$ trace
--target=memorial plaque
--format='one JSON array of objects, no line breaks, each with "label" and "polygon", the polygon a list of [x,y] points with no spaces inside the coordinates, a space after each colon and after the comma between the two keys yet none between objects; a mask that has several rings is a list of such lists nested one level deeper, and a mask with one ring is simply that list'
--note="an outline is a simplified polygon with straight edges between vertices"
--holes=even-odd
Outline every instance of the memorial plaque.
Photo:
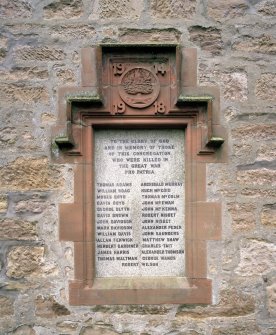
[{"label": "memorial plaque", "polygon": [[95,199],[96,245],[95,257],[96,261],[96,277],[123,277],[156,276],[161,277],[184,276],[185,272],[184,244],[184,224],[185,220],[184,193],[185,186],[184,143],[184,129],[119,130],[109,129],[94,130]]},{"label": "memorial plaque", "polygon": [[57,135],[55,142],[62,150],[56,157],[62,163],[74,164],[74,202],[59,204],[60,240],[74,241],[75,275],[69,286],[70,305],[153,304],[212,304],[212,280],[208,278],[207,241],[221,239],[221,203],[208,201],[206,197],[206,174],[207,164],[227,162],[226,146],[221,148],[226,131],[220,123],[219,106],[219,90],[215,88],[197,87],[197,72],[196,49],[185,49],[178,45],[154,45],[105,45],[93,48],[84,48],[81,53],[82,65],[81,87],[65,87],[59,89],[59,121],[53,132]]}]

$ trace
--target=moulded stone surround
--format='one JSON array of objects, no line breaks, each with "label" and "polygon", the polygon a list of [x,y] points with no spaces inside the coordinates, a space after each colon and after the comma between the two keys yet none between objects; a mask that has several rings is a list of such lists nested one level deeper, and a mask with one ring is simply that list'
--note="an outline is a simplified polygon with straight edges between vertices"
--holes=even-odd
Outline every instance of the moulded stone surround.
[{"label": "moulded stone surround", "polygon": [[[52,132],[64,153],[58,161],[74,163],[75,169],[75,203],[59,205],[60,228],[60,239],[74,241],[75,249],[75,280],[70,283],[70,303],[74,305],[111,304],[211,303],[212,283],[207,277],[207,240],[218,240],[221,236],[221,204],[217,202],[206,202],[206,163],[226,162],[227,156],[225,147],[217,149],[226,133],[220,124],[219,115],[219,91],[215,88],[196,87],[196,49],[182,49],[176,45],[154,46],[157,57],[153,63],[151,57],[152,45],[137,47],[109,46],[101,48],[85,48],[82,53],[82,87],[74,88],[66,87],[59,90],[59,124]],[[96,277],[95,250],[95,232],[94,213],[95,203],[93,192],[95,182],[94,167],[95,162],[93,134],[95,129],[128,129],[133,131],[141,129],[182,129],[185,133],[185,147],[183,154],[185,162],[185,272],[184,281],[157,276],[147,279],[122,277],[121,281],[109,281]],[[131,68],[144,68],[155,72],[161,83],[160,92],[155,102],[141,109],[133,107],[130,102],[119,100],[117,88],[120,83],[120,75],[127,72]],[[147,93],[152,89],[145,88]]]}]

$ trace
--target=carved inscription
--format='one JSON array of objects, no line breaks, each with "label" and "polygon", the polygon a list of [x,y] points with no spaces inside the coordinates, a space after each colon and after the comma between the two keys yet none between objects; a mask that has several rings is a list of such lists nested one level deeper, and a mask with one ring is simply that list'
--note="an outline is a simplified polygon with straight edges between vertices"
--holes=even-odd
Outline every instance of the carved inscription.
[{"label": "carved inscription", "polygon": [[170,95],[172,89],[175,85],[171,83],[172,75],[172,69],[170,66],[170,61],[168,58],[138,59],[134,58],[130,59],[120,58],[116,58],[110,60],[110,64],[108,80],[106,87],[110,94],[110,110],[112,114],[117,115],[127,114],[135,112],[142,112],[146,114],[164,115],[169,112],[171,105],[171,99]]},{"label": "carved inscription", "polygon": [[95,130],[95,211],[96,233],[96,277],[159,276],[184,276],[184,175],[184,130]]},{"label": "carved inscription", "polygon": [[125,111],[126,107],[124,103],[122,102],[117,103],[119,104],[114,104],[113,107],[115,114],[123,114]]}]

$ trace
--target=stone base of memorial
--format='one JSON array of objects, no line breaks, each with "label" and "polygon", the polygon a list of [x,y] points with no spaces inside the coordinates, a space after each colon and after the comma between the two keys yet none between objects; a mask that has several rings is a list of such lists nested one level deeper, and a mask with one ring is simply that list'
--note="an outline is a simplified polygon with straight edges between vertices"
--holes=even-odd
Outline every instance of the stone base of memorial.
[{"label": "stone base of memorial", "polygon": [[212,301],[212,291],[211,280],[204,279],[190,280],[183,278],[173,278],[168,277],[163,279],[150,277],[152,278],[137,278],[133,279],[129,278],[111,279],[96,279],[93,285],[93,289],[86,287],[81,287],[76,283],[70,284],[70,304],[75,305],[86,305],[103,304],[107,305],[111,304],[199,304],[210,304]]}]

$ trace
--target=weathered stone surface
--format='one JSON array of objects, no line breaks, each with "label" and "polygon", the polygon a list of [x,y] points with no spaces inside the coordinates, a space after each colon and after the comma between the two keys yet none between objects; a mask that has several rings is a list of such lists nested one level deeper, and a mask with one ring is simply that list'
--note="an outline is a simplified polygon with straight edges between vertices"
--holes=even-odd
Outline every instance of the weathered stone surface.
[{"label": "weathered stone surface", "polygon": [[4,19],[13,18],[31,18],[33,9],[31,5],[31,1],[23,0],[1,0],[0,14],[0,18]]},{"label": "weathered stone surface", "polygon": [[227,197],[231,197],[236,196],[236,189],[234,185],[233,184],[233,180],[231,177],[233,171],[229,170],[229,167],[226,166],[219,169],[214,165],[213,167],[209,169],[208,174],[209,175],[208,182],[208,191],[216,197],[217,193],[222,194]]},{"label": "weathered stone surface", "polygon": [[5,213],[8,207],[8,202],[7,195],[0,195],[0,213]]},{"label": "weathered stone surface", "polygon": [[3,317],[10,315],[12,315],[14,313],[13,300],[11,298],[1,295],[0,296],[0,318]]},{"label": "weathered stone surface", "polygon": [[41,120],[42,124],[47,124],[56,122],[56,116],[52,114],[47,113],[43,113],[41,116]]},{"label": "weathered stone surface", "polygon": [[2,84],[0,87],[0,98],[3,103],[10,105],[16,103],[24,104],[28,104],[41,103],[48,104],[49,98],[48,91],[46,87],[37,86],[33,86],[22,84]]},{"label": "weathered stone surface", "polygon": [[92,16],[96,18],[97,16],[102,19],[119,18],[124,18],[122,19],[128,18],[137,19],[140,15],[142,11],[143,7],[143,3],[133,0],[95,0],[94,10]]},{"label": "weathered stone surface", "polygon": [[199,319],[209,317],[228,317],[241,316],[250,314],[254,313],[255,309],[255,301],[253,297],[243,293],[239,292],[235,288],[230,288],[222,291],[220,295],[220,300],[218,304],[213,306],[205,306],[207,307],[199,306],[191,306],[183,305],[179,306],[176,317],[184,317],[197,318]]},{"label": "weathered stone surface", "polygon": [[8,281],[1,281],[0,284],[0,289],[4,291],[19,291],[21,292],[30,288],[30,285],[26,283],[19,282],[19,281],[10,280]]},{"label": "weathered stone surface", "polygon": [[91,40],[91,38],[95,37],[96,33],[94,26],[90,24],[68,24],[66,25],[57,25],[52,27],[51,32],[51,36],[55,39],[66,40],[76,40],[87,39]]},{"label": "weathered stone surface", "polygon": [[0,146],[10,145],[15,143],[17,138],[17,132],[16,128],[12,127],[6,127],[1,129],[0,130]]},{"label": "weathered stone surface", "polygon": [[[32,37],[36,37],[45,33],[45,29],[46,25],[41,22],[28,22],[30,23],[15,22],[11,21],[6,24],[6,27],[10,34],[14,37],[19,38],[24,36],[25,37],[32,35]],[[46,40],[48,41],[48,37]],[[25,44],[21,45],[24,46]]]},{"label": "weathered stone surface", "polygon": [[39,129],[36,129],[36,134],[34,133],[35,129],[33,130],[29,128],[26,127],[25,130],[20,133],[20,136],[17,142],[17,149],[20,150],[32,152],[43,148],[43,142],[42,144],[43,139],[39,138],[43,134],[37,130]]},{"label": "weathered stone surface", "polygon": [[36,222],[31,222],[6,218],[2,219],[0,219],[0,239],[5,240],[3,239],[10,240],[35,240],[37,237],[36,226]]},{"label": "weathered stone surface", "polygon": [[[184,331],[183,332],[181,331],[174,332],[174,329],[173,332],[170,334],[185,335],[204,335],[205,333],[200,331],[200,332],[192,330]],[[147,335],[147,334],[148,333],[144,334]]]},{"label": "weathered stone surface", "polygon": [[213,86],[220,85],[220,80],[219,80],[221,73],[221,71],[217,63],[211,63],[210,65],[205,63],[200,63],[198,69],[199,84],[203,86]]},{"label": "weathered stone surface", "polygon": [[126,314],[149,315],[165,315],[169,312],[169,308],[165,305],[112,305],[97,305],[97,306],[90,308],[95,312],[110,313],[123,314],[128,313]]},{"label": "weathered stone surface", "polygon": [[58,328],[59,329],[64,332],[71,332],[76,330],[78,326],[78,322],[70,321],[61,321],[56,324]]},{"label": "weathered stone surface", "polygon": [[268,204],[263,206],[261,214],[261,223],[266,226],[276,227],[276,205],[275,203],[273,204]]},{"label": "weathered stone surface", "polygon": [[208,15],[212,18],[216,20],[216,21],[223,22],[230,19],[235,18],[242,16],[245,14],[249,7],[249,6],[246,0],[230,0],[232,1],[224,0],[220,0],[219,2],[215,0],[209,0],[208,3]]},{"label": "weathered stone surface", "polygon": [[76,83],[76,77],[74,71],[70,69],[64,67],[60,67],[58,66],[56,67],[55,68],[55,74],[58,81],[62,86],[71,85],[71,86]]},{"label": "weathered stone surface", "polygon": [[1,124],[5,124],[8,126],[12,126],[13,124],[17,125],[12,127],[15,128],[19,131],[19,129],[18,124],[23,125],[29,125],[34,117],[34,114],[31,109],[32,109],[32,106],[28,106],[28,108],[27,108],[20,106],[11,105],[6,107],[1,108],[0,120]]},{"label": "weathered stone surface", "polygon": [[239,158],[243,159],[252,155],[253,150],[253,146],[251,144],[243,143],[236,143],[238,144],[234,144],[233,147],[234,156]]},{"label": "weathered stone surface", "polygon": [[5,49],[4,48],[0,48],[0,62],[2,62],[5,58],[7,53]]},{"label": "weathered stone surface", "polygon": [[189,28],[190,38],[190,40],[197,45],[201,47],[201,49],[209,52],[216,55],[221,53],[223,46],[223,44],[221,36],[221,30],[214,27],[193,26]]},{"label": "weathered stone surface", "polygon": [[262,328],[261,328],[263,332],[263,334],[268,335],[275,335],[276,331],[276,327],[273,327],[273,325],[271,326],[265,327],[265,326]]},{"label": "weathered stone surface", "polygon": [[257,80],[255,89],[255,93],[258,98],[262,100],[275,100],[276,98],[276,74],[268,73],[261,75],[260,79]]},{"label": "weathered stone surface", "polygon": [[271,317],[276,317],[276,278],[274,278],[274,282],[269,286],[266,288],[267,294],[267,300],[268,310]]},{"label": "weathered stone surface", "polygon": [[191,19],[192,15],[195,14],[196,4],[196,0],[155,0],[151,1],[151,9],[153,13],[153,15],[159,18],[187,18]]},{"label": "weathered stone surface", "polygon": [[232,216],[232,223],[233,231],[236,232],[240,232],[247,231],[251,230],[255,228],[256,220],[256,205],[251,203],[231,203],[227,206]]},{"label": "weathered stone surface", "polygon": [[[98,327],[96,326],[92,327],[88,326],[90,327],[83,327],[81,330],[80,335],[118,335],[118,332],[112,330],[105,327]],[[120,333],[123,334],[130,334],[128,333]]]},{"label": "weathered stone surface", "polygon": [[49,164],[47,158],[19,158],[14,161],[0,168],[0,189],[9,190],[33,190],[37,189],[41,190],[50,189],[57,189],[63,185],[63,181],[58,167]]},{"label": "weathered stone surface", "polygon": [[8,46],[8,38],[0,33],[0,48],[5,48],[5,50]]},{"label": "weathered stone surface", "polygon": [[36,316],[42,317],[45,318],[53,318],[57,316],[70,315],[70,311],[64,306],[58,303],[52,296],[48,297],[38,296],[35,301],[36,311]]},{"label": "weathered stone surface", "polygon": [[225,115],[227,121],[247,122],[256,123],[275,122],[276,120],[276,116],[272,109],[273,107],[269,104],[265,106],[258,105],[254,104],[254,106],[250,107],[250,111],[244,111],[243,109],[239,109],[233,106],[227,106],[227,108],[222,112],[226,114]]},{"label": "weathered stone surface", "polygon": [[227,108],[223,110],[223,114],[228,122],[229,122],[236,119],[240,114],[241,113],[239,109],[233,106],[228,106]]},{"label": "weathered stone surface", "polygon": [[[165,335],[172,335],[176,334],[179,335],[204,335],[208,334],[209,331],[209,327],[205,324],[203,319],[195,319],[188,317],[182,316],[184,317],[175,317],[172,322],[172,330]],[[154,321],[152,324],[152,329],[153,331],[157,328],[154,328]],[[162,326],[161,322],[156,326]]]},{"label": "weathered stone surface", "polygon": [[37,194],[39,195],[34,195],[31,197],[25,197],[28,199],[24,200],[20,200],[15,203],[14,208],[15,213],[20,214],[34,214],[41,214],[47,207],[49,205],[44,196]]},{"label": "weathered stone surface", "polygon": [[14,330],[11,334],[16,335],[36,335],[36,332],[35,331],[31,326],[27,325],[24,325],[20,326]]},{"label": "weathered stone surface", "polygon": [[269,144],[265,144],[261,145],[261,146],[257,153],[257,156],[256,160],[259,161],[272,161],[276,159],[276,143],[271,143]]},{"label": "weathered stone surface", "polygon": [[7,53],[7,48],[2,46],[1,45],[0,43],[0,62],[3,62],[5,60]]},{"label": "weathered stone surface", "polygon": [[275,16],[276,14],[276,8],[275,1],[273,0],[266,0],[262,1],[258,4],[256,6],[258,12],[263,15],[268,16]]},{"label": "weathered stone surface", "polygon": [[226,101],[238,101],[242,102],[247,100],[248,90],[247,74],[244,72],[223,72],[219,69],[215,63],[211,66],[207,66],[204,64],[200,64],[199,69],[199,79],[200,85],[207,86],[213,85],[220,86],[223,97]]},{"label": "weathered stone surface", "polygon": [[83,4],[82,0],[74,0],[70,1],[66,0],[56,0],[47,5],[43,8],[43,14],[44,18],[49,20],[54,19],[72,19],[79,18],[83,13]]},{"label": "weathered stone surface", "polygon": [[7,259],[7,271],[6,273],[8,277],[17,279],[37,274],[39,272],[41,265],[43,261],[44,251],[44,247],[20,246],[14,247],[9,251]]},{"label": "weathered stone surface", "polygon": [[239,127],[232,129],[232,136],[234,140],[242,141],[255,140],[253,141],[268,140],[273,140],[276,136],[276,124],[250,124]]},{"label": "weathered stone surface", "polygon": [[260,329],[259,328],[254,321],[242,322],[238,320],[235,320],[235,321],[229,324],[223,325],[219,327],[214,327],[212,332],[211,335],[261,335]]},{"label": "weathered stone surface", "polygon": [[10,71],[4,70],[0,70],[0,75],[2,80],[5,81],[13,81],[39,79],[43,80],[48,78],[48,71],[46,68],[42,67],[22,67],[18,66],[11,69],[8,70]]},{"label": "weathered stone surface", "polygon": [[240,249],[240,262],[235,272],[242,276],[247,276],[262,275],[267,273],[276,266],[276,247],[274,244],[270,243],[260,240],[250,239],[252,240],[245,240],[241,242]]},{"label": "weathered stone surface", "polygon": [[247,85],[247,76],[245,73],[239,72],[234,72],[232,73],[222,73],[220,77],[220,80],[222,88],[223,95],[225,100],[230,101],[246,101],[247,99],[248,90]]},{"label": "weathered stone surface", "polygon": [[240,38],[235,41],[232,47],[234,50],[246,52],[252,52],[268,54],[275,54],[276,52],[276,41],[271,36],[263,35],[259,37],[244,36]]},{"label": "weathered stone surface", "polygon": [[64,52],[63,51],[59,49],[54,49],[46,46],[44,47],[26,47],[18,48],[16,51],[16,60],[19,61],[48,61],[56,61],[63,60],[65,56]]},{"label": "weathered stone surface", "polygon": [[241,194],[248,197],[257,199],[258,198],[268,198],[268,199],[276,197],[276,189],[274,188],[261,188],[257,186],[255,187],[246,187],[241,190]]},{"label": "weathered stone surface", "polygon": [[166,43],[175,43],[179,42],[179,41],[181,34],[178,30],[173,28],[163,29],[142,29],[144,30],[136,29],[129,29],[123,28],[119,30],[119,36],[121,41],[130,43],[134,41],[135,41],[135,43],[158,42]]},{"label": "weathered stone surface", "polygon": [[275,184],[276,180],[276,171],[263,168],[264,169],[248,170],[242,170],[237,172],[237,179],[240,184],[246,186],[256,186],[256,185],[260,186],[265,185],[269,185],[273,186]]},{"label": "weathered stone surface", "polygon": [[11,205],[10,210],[11,213],[16,213],[14,214],[19,215],[22,217],[31,216],[43,213],[45,209],[49,206],[48,198],[50,193],[46,192],[27,192],[23,193],[21,192],[19,193],[12,193],[9,197]]}]

